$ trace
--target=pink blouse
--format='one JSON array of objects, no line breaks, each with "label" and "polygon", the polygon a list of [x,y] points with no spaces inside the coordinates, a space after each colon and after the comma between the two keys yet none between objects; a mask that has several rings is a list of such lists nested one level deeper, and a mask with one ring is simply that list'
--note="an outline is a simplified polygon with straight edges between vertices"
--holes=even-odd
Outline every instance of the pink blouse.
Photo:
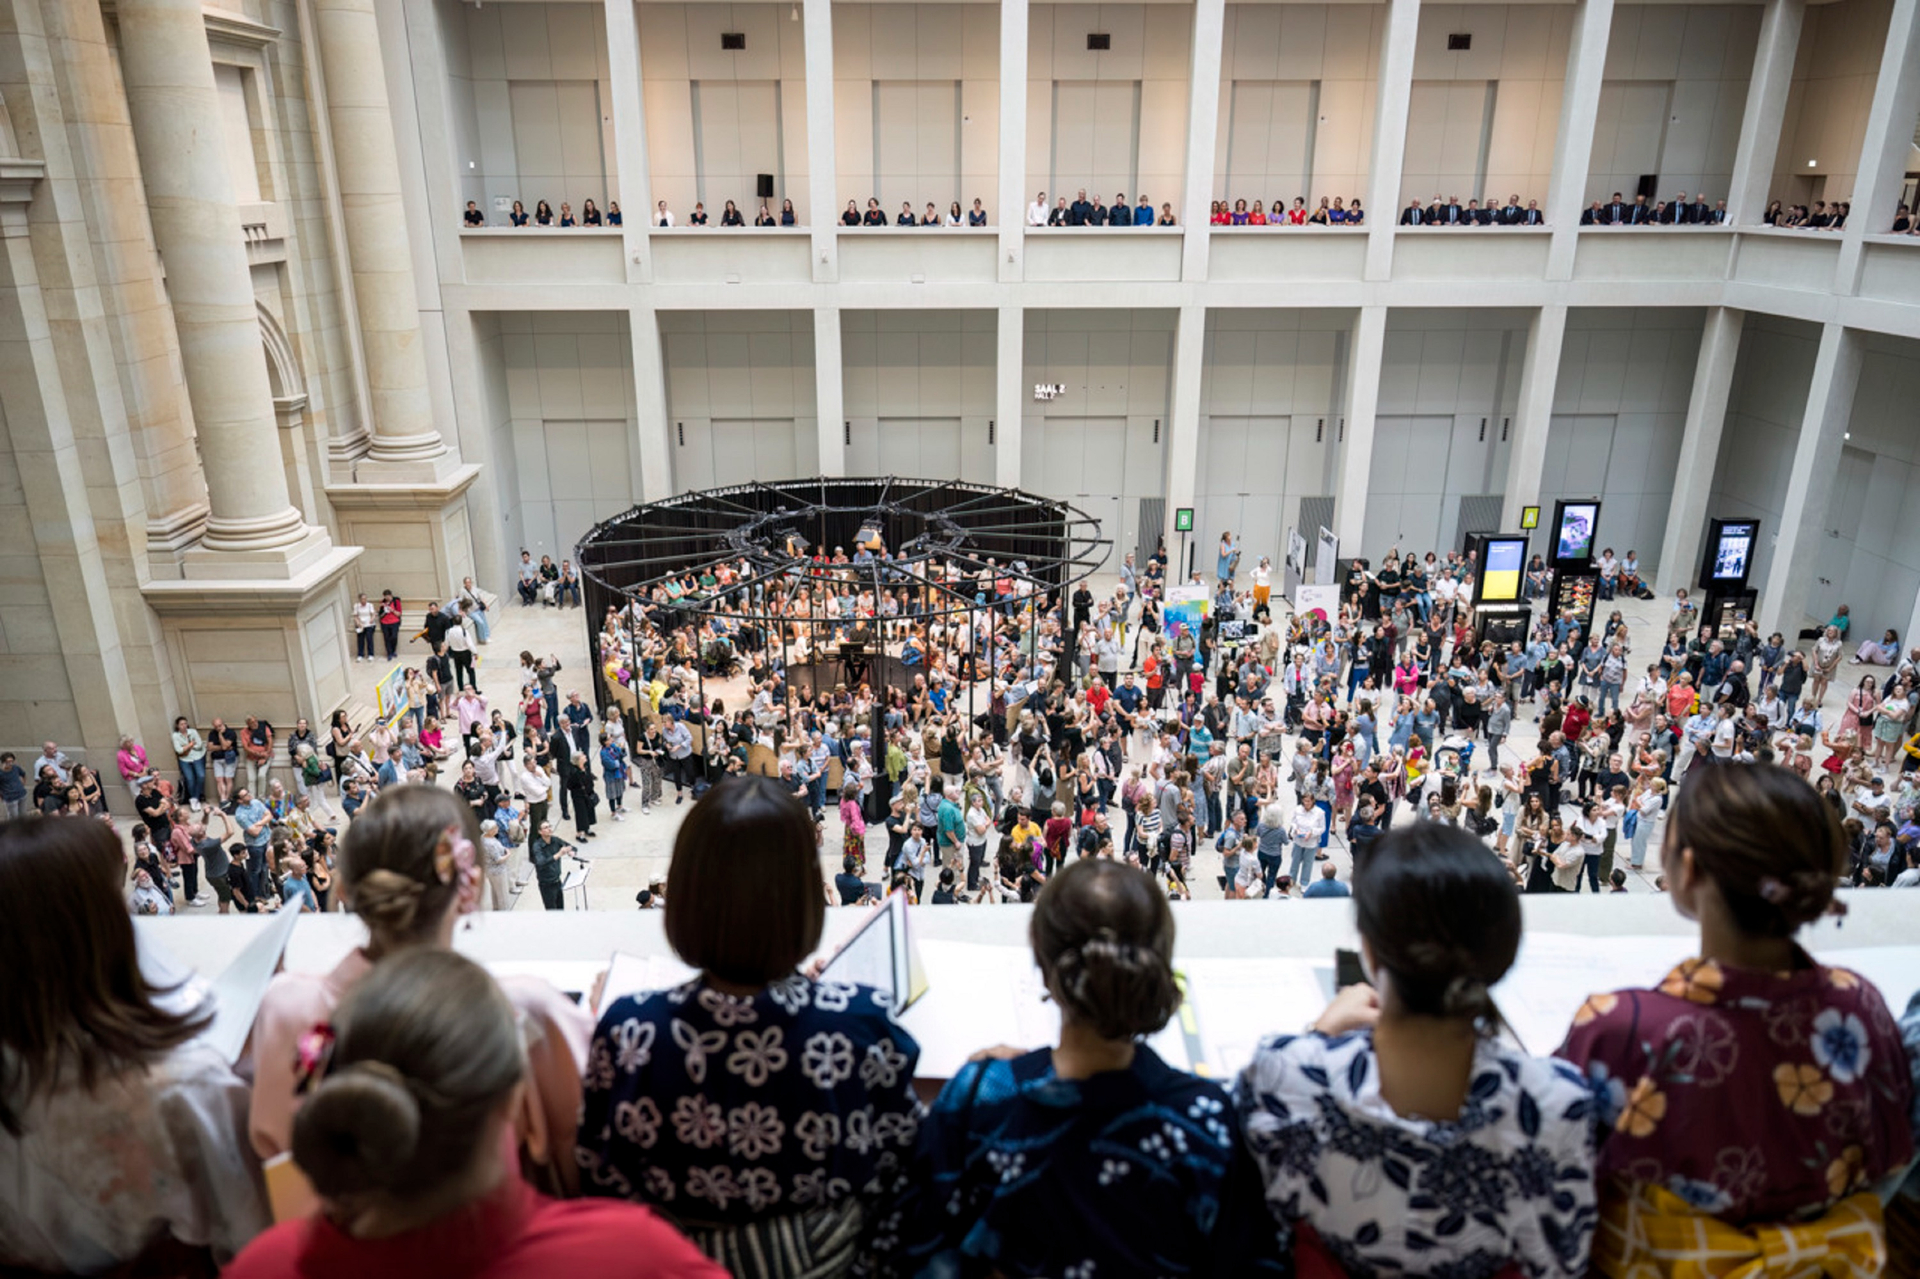
[{"label": "pink blouse", "polygon": [[130,750],[120,750],[117,755],[117,764],[122,777],[130,782],[148,772],[148,760],[145,752],[138,744],[134,744]]},{"label": "pink blouse", "polygon": [[[581,1078],[594,1022],[586,1011],[537,977],[500,978],[500,986],[523,1017],[528,1034],[529,1079],[515,1124],[519,1145],[535,1163],[550,1166],[564,1188],[571,1189],[575,1179],[572,1148],[582,1094]],[[298,1038],[318,1023],[328,1020],[346,993],[372,968],[365,950],[355,949],[326,975],[282,972],[273,979],[261,1004],[251,1036],[254,1082],[247,1125],[254,1150],[263,1161],[290,1148],[292,1119],[299,1103],[295,1093],[296,1046]]]}]

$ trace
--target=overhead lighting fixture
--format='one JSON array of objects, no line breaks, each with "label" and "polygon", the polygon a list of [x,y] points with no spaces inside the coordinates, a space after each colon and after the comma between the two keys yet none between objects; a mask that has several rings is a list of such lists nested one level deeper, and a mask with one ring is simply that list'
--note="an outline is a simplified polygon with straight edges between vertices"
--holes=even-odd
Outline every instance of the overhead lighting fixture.
[{"label": "overhead lighting fixture", "polygon": [[792,6],[790,12],[790,20],[794,22],[799,22],[801,17],[797,1]]},{"label": "overhead lighting fixture", "polygon": [[1816,167],[1817,162],[1810,159],[1807,163],[1807,167],[1812,168]]}]

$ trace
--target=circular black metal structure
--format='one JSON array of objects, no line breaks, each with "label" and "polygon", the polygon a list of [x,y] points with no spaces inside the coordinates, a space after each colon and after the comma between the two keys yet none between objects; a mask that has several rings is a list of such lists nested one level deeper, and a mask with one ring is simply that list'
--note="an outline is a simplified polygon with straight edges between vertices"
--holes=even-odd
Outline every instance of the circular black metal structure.
[{"label": "circular black metal structure", "polygon": [[[688,593],[664,605],[672,627],[713,621],[777,629],[782,644],[795,627],[809,628],[809,649],[822,651],[814,637],[846,631],[845,619],[828,617],[822,599],[827,586],[907,596],[895,622],[950,621],[992,609],[1054,598],[1099,568],[1111,548],[1096,519],[1067,504],[1018,490],[949,481],[881,477],[817,478],[742,485],[692,492],[633,508],[592,528],[574,548],[582,579],[590,653],[608,609],[661,610],[660,591],[723,565],[732,566],[736,580],[708,594]],[[969,584],[980,575],[1013,580],[1013,599],[977,600]],[[874,658],[890,666],[883,643],[875,645]]]}]

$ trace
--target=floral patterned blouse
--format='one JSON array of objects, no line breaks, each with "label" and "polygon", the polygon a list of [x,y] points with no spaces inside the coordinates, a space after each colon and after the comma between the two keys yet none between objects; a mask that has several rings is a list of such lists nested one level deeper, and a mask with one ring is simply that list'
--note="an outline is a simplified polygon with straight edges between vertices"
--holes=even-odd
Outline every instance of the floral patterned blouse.
[{"label": "floral patterned blouse", "polygon": [[1456,1119],[1439,1121],[1401,1116],[1383,1099],[1369,1030],[1330,1038],[1318,1033],[1270,1038],[1242,1073],[1233,1094],[1253,1153],[1265,1177],[1267,1202],[1282,1222],[1308,1224],[1351,1279],[1411,1275],[1448,1279],[1483,1279],[1516,1265],[1529,1277],[1584,1275],[1597,1218],[1592,1091],[1565,1062],[1529,1057],[1486,1038],[1477,1045],[1466,1102]]},{"label": "floral patterned blouse", "polygon": [[645,1202],[684,1224],[730,1226],[891,1191],[894,1173],[914,1143],[922,1109],[912,1086],[919,1045],[894,1021],[884,995],[870,988],[794,975],[746,999],[725,994],[696,979],[670,991],[615,1000],[601,1017],[589,1050],[578,1151],[585,1193]]},{"label": "floral patterned blouse", "polygon": [[1143,1044],[1129,1068],[1071,1081],[1056,1076],[1049,1049],[968,1064],[949,1082],[933,1105],[900,1198],[881,1220],[874,1241],[885,1271],[901,1274],[1043,1276],[1085,1279],[1187,1275],[1245,1276],[1283,1273],[1278,1232],[1261,1203],[1258,1173],[1247,1157],[1230,1102],[1220,1086],[1168,1066]]},{"label": "floral patterned blouse", "polygon": [[1848,970],[1822,967],[1798,950],[1795,971],[1781,973],[1735,968],[1697,957],[1680,963],[1656,988],[1594,995],[1580,1008],[1560,1055],[1582,1067],[1603,1094],[1603,1119],[1612,1126],[1601,1152],[1600,1172],[1663,1187],[1705,1213],[1736,1223],[1796,1218],[1817,1213],[1908,1162],[1914,1150],[1907,1122],[1913,1088],[1898,1027],[1874,986]]}]

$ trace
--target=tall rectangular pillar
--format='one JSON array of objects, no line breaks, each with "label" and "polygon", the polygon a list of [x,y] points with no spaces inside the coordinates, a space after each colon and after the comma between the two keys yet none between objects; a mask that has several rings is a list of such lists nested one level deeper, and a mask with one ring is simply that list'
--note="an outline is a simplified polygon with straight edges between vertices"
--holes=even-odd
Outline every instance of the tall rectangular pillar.
[{"label": "tall rectangular pillar", "polygon": [[643,502],[656,502],[674,494],[663,350],[657,312],[652,306],[637,306],[631,312],[630,327],[633,374],[636,392],[637,444]]},{"label": "tall rectangular pillar", "polygon": [[1419,18],[1419,0],[1388,0],[1387,29],[1382,44],[1376,99],[1373,142],[1368,181],[1368,199],[1372,209],[1365,269],[1366,280],[1384,280],[1390,278],[1409,109]]},{"label": "tall rectangular pillar", "polygon": [[619,198],[622,202],[622,227],[626,277],[630,283],[647,283],[653,278],[649,235],[654,215],[646,134],[644,83],[633,0],[605,0],[609,78],[616,126],[614,132]]},{"label": "tall rectangular pillar", "polygon": [[1563,304],[1549,304],[1534,314],[1530,321],[1504,495],[1501,527],[1518,529],[1522,507],[1539,504],[1557,375],[1563,347],[1568,307]]},{"label": "tall rectangular pillar", "polygon": [[[1022,465],[1023,425],[1025,408],[1024,313],[1019,303],[1005,303],[998,308],[997,335],[995,444],[994,460],[995,484],[1001,487],[1019,487],[1023,485]],[[1024,477],[1026,484],[1038,483],[1038,477]]]},{"label": "tall rectangular pillar", "polygon": [[831,0],[806,0],[804,7],[804,60],[809,176],[809,218],[813,280],[817,282],[837,281],[837,237],[838,215],[834,109],[834,54]]},{"label": "tall rectangular pillar", "polygon": [[1184,204],[1177,214],[1184,226],[1182,279],[1198,282],[1207,278],[1210,243],[1210,225],[1205,213],[1214,175],[1224,34],[1224,0],[1196,0],[1192,33],[1187,158]]},{"label": "tall rectangular pillar", "polygon": [[1805,13],[1805,0],[1767,0],[1756,47],[1728,195],[1728,224],[1739,226],[1759,224],[1769,198]]},{"label": "tall rectangular pillar", "polygon": [[[1347,398],[1335,498],[1334,529],[1345,557],[1359,556],[1364,534],[1380,380],[1383,361],[1387,307],[1369,305],[1359,310],[1349,364]],[[1301,529],[1302,536],[1309,536],[1313,530]]]},{"label": "tall rectangular pillar", "polygon": [[1790,474],[1780,526],[1773,545],[1773,555],[1758,603],[1758,621],[1762,634],[1777,630],[1790,634],[1801,625],[1826,528],[1833,489],[1838,477],[1842,448],[1861,372],[1862,354],[1857,336],[1838,323],[1824,324]]},{"label": "tall rectangular pillar", "polygon": [[1657,568],[1656,589],[1663,595],[1688,584],[1699,559],[1735,367],[1743,331],[1745,311],[1716,306],[1707,310],[1689,401],[1681,449],[1674,478],[1674,488]]},{"label": "tall rectangular pillar", "polygon": [[1570,46],[1545,217],[1551,230],[1547,279],[1570,280],[1578,244],[1579,220],[1589,169],[1614,7],[1613,0],[1582,0],[1576,10]]},{"label": "tall rectangular pillar", "polygon": [[1000,0],[998,205],[995,213],[998,223],[998,278],[1003,282],[1017,282],[1023,278],[1024,262],[1026,159],[1028,105],[1028,58],[1029,0]]},{"label": "tall rectangular pillar", "polygon": [[1888,233],[1895,215],[1920,110],[1920,0],[1894,0],[1873,100],[1868,116],[1848,218],[1843,232],[1833,291],[1847,297],[1857,292],[1865,235]]},{"label": "tall rectangular pillar", "polygon": [[1194,506],[1197,480],[1198,429],[1204,368],[1206,309],[1204,305],[1192,304],[1180,308],[1177,326],[1169,424],[1166,440],[1166,530],[1171,531],[1176,509]]},{"label": "tall rectangular pillar", "polygon": [[815,369],[818,465],[820,475],[839,476],[846,473],[844,386],[841,315],[838,306],[815,307],[813,342]]}]

